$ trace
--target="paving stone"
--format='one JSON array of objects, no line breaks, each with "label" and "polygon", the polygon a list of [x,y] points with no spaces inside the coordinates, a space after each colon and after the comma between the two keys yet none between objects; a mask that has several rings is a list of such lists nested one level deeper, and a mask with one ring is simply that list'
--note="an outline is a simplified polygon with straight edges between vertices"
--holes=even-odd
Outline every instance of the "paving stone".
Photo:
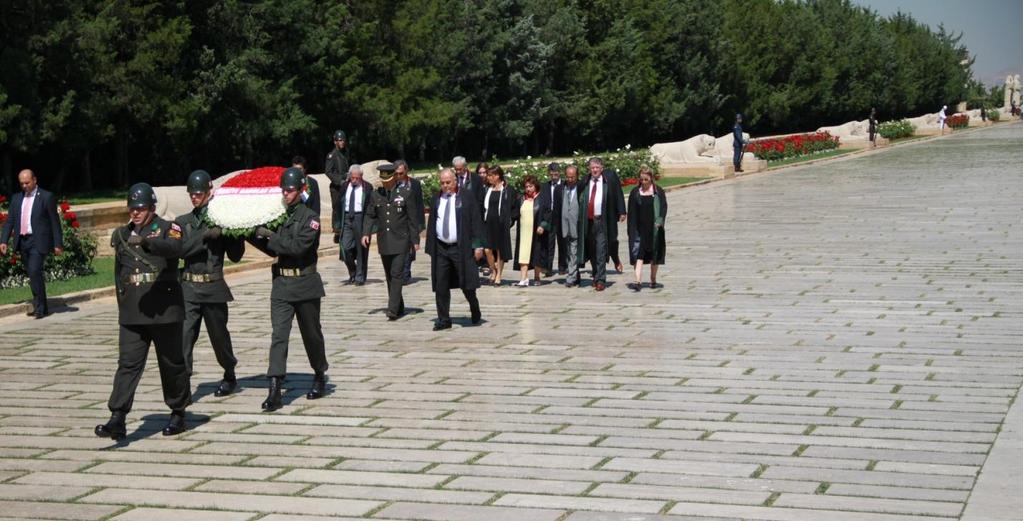
[{"label": "paving stone", "polygon": [[365,485],[416,487],[434,487],[448,478],[444,475],[432,475],[386,472],[377,472],[334,470],[295,469],[276,477],[274,481],[288,481],[319,484],[323,483]]},{"label": "paving stone", "polygon": [[90,473],[86,475],[81,473],[35,472],[21,477],[13,481],[13,483],[31,485],[48,485],[73,487],[77,486],[100,487],[116,487],[146,489],[179,490],[185,489],[201,481],[201,479],[158,477],[142,475],[109,475]]},{"label": "paving stone", "polygon": [[199,510],[189,509],[136,508],[112,518],[112,521],[179,521],[183,520],[196,521],[245,521],[254,517],[255,513]]},{"label": "paving stone", "polygon": [[509,493],[499,498],[494,504],[498,506],[510,506],[532,508],[559,508],[571,510],[589,510],[636,513],[658,513],[664,505],[665,501],[660,501],[614,498],[616,499],[570,496],[541,495],[533,494]]},{"label": "paving stone", "polygon": [[420,503],[397,502],[384,508],[373,517],[385,519],[395,519],[423,521],[478,521],[484,519],[491,521],[554,521],[563,515],[563,511],[559,510],[528,508],[510,508],[491,506],[477,506],[443,505]]},{"label": "paving stone", "polygon": [[7,516],[37,520],[42,519],[88,521],[103,519],[122,509],[122,507],[107,505],[87,505],[72,503],[42,502],[34,501],[6,501],[0,500],[0,510]]},{"label": "paving stone", "polygon": [[111,474],[165,476],[200,478],[216,478],[262,480],[279,473],[282,469],[274,468],[231,466],[198,465],[147,464],[135,463],[107,462],[89,468],[86,472],[100,474]]},{"label": "paving stone", "polygon": [[418,488],[406,488],[375,486],[349,485],[320,485],[302,494],[302,496],[365,499],[372,499],[388,501],[405,501],[439,503],[468,504],[483,504],[492,498],[494,494],[490,492],[475,492]]},{"label": "paving stone", "polygon": [[578,495],[590,488],[591,483],[583,481],[567,481],[544,479],[524,479],[489,477],[461,476],[445,484],[443,488],[457,490],[478,490],[502,492],[547,493],[567,495]]},{"label": "paving stone", "polygon": [[227,510],[325,515],[360,516],[381,505],[378,501],[330,499],[244,494],[156,491],[143,495],[129,489],[109,488],[79,499],[79,502],[97,504],[125,504],[141,506],[157,506],[196,509],[220,509]]}]

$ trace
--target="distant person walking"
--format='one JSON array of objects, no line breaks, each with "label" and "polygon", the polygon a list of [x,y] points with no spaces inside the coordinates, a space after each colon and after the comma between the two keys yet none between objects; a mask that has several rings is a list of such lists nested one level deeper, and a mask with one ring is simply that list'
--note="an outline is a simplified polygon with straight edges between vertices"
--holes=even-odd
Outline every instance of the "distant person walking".
[{"label": "distant person walking", "polygon": [[872,107],[870,113],[868,120],[868,136],[871,148],[876,147],[877,120],[876,117],[876,108]]},{"label": "distant person walking", "polygon": [[940,133],[943,135],[946,121],[947,117],[946,115],[947,105],[943,105],[942,109],[938,112],[938,120]]},{"label": "distant person walking", "polygon": [[744,145],[746,144],[743,137],[742,115],[737,112],[734,126],[733,127],[733,160],[734,170],[737,174],[743,172],[741,167]]}]

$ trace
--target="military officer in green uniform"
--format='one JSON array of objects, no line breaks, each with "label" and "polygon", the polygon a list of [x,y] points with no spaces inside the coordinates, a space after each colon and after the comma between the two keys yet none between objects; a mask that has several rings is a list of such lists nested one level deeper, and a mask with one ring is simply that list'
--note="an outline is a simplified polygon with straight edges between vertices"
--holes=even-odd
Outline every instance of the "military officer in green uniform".
[{"label": "military officer in green uniform", "polygon": [[363,237],[362,242],[364,247],[368,248],[371,233],[377,233],[378,251],[381,257],[388,289],[388,303],[386,314],[389,320],[396,320],[404,314],[405,308],[402,296],[403,276],[407,257],[411,253],[419,249],[420,231],[419,219],[415,216],[422,215],[421,201],[413,196],[410,185],[396,186],[395,165],[388,163],[378,165],[379,176],[383,186],[373,193],[368,206],[364,211]]},{"label": "military officer in green uniform", "polygon": [[306,183],[304,173],[299,168],[289,168],[282,173],[280,184],[287,213],[285,222],[275,231],[258,226],[249,242],[265,253],[278,259],[272,267],[271,314],[272,332],[268,372],[270,393],[261,406],[264,411],[278,410],[282,405],[282,383],[286,375],[286,365],[292,320],[296,317],[310,364],[315,373],[312,387],[305,397],[311,400],[324,396],[328,365],[320,319],[321,298],[325,295],[322,279],[317,272],[318,249],[320,237],[320,221],[318,215],[302,203],[301,195]]},{"label": "military officer in green uniform", "polygon": [[194,211],[178,217],[175,221],[184,231],[182,257],[184,261],[184,267],[181,273],[185,307],[185,316],[183,326],[183,351],[189,376],[193,374],[193,350],[200,333],[200,324],[204,321],[217,361],[223,369],[223,377],[214,393],[215,396],[226,396],[235,391],[237,384],[235,369],[237,363],[228,329],[228,303],[234,299],[224,279],[223,268],[225,255],[233,261],[238,262],[244,254],[244,240],[224,236],[220,227],[210,225],[206,218],[208,204],[211,199],[212,182],[209,174],[202,170],[196,170],[189,176],[186,186]]},{"label": "military officer in green uniform", "polygon": [[182,252],[182,230],[179,225],[162,219],[155,213],[156,197],[152,187],[143,182],[131,187],[127,198],[130,222],[114,231],[110,243],[115,250],[115,282],[119,314],[119,348],[118,365],[108,406],[112,413],[109,422],[95,427],[95,435],[120,440],[126,437],[125,419],[132,407],[134,395],[144,369],[150,344],[155,344],[165,404],[172,410],[169,423],[163,429],[163,435],[174,435],[186,431],[185,410],[190,402],[190,383],[182,349],[182,323],[184,316],[184,305],[181,285],[178,278],[178,260]]}]

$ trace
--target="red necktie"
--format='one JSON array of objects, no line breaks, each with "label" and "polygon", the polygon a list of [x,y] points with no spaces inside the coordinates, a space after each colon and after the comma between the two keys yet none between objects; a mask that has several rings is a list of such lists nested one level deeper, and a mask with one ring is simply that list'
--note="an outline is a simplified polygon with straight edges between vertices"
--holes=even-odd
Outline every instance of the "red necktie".
[{"label": "red necktie", "polygon": [[591,220],[595,218],[595,200],[597,192],[597,186],[596,182],[593,182],[590,196],[589,201],[588,207],[587,218]]}]

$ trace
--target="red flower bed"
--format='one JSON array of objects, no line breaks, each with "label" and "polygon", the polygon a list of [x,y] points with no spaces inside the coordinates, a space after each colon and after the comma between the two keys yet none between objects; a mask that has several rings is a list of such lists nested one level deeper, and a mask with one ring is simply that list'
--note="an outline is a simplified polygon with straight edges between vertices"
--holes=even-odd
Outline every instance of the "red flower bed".
[{"label": "red flower bed", "polygon": [[961,113],[957,113],[947,118],[946,123],[950,128],[955,129],[965,128],[968,127],[969,121],[969,115]]},{"label": "red flower bed", "polygon": [[275,187],[279,186],[281,176],[286,168],[275,166],[257,168],[247,171],[228,180],[222,185],[223,187],[240,188],[252,188]]},{"label": "red flower bed", "polygon": [[816,153],[822,151],[839,148],[839,138],[825,131],[814,133],[792,135],[781,138],[766,138],[752,141],[746,145],[745,151],[752,153],[759,159],[772,161]]}]

